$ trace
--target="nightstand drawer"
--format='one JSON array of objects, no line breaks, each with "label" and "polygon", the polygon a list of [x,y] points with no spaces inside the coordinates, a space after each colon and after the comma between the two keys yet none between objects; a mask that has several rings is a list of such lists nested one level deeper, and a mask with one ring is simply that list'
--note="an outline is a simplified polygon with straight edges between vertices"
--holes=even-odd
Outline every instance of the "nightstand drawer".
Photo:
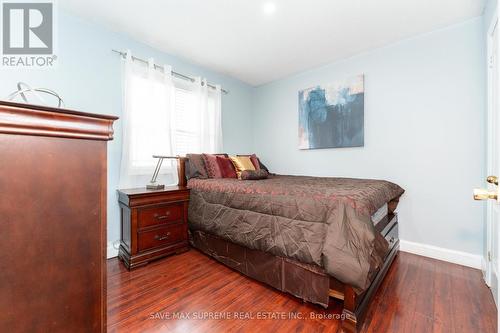
[{"label": "nightstand drawer", "polygon": [[140,228],[162,224],[165,224],[181,220],[183,217],[183,204],[174,204],[170,205],[164,205],[156,207],[150,208],[143,208],[139,209],[138,214],[138,223]]},{"label": "nightstand drawer", "polygon": [[144,251],[158,247],[161,247],[187,240],[187,236],[185,226],[184,224],[176,224],[158,228],[152,230],[138,233],[138,252]]}]

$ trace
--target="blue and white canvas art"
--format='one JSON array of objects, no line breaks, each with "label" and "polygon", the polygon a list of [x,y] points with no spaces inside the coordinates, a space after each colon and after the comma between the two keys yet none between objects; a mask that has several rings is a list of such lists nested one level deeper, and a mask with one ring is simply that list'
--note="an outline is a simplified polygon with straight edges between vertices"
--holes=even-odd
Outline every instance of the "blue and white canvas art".
[{"label": "blue and white canvas art", "polygon": [[299,149],[339,148],[346,147],[360,147],[364,145],[364,75],[359,75],[349,79],[331,84],[309,88],[299,92]]}]

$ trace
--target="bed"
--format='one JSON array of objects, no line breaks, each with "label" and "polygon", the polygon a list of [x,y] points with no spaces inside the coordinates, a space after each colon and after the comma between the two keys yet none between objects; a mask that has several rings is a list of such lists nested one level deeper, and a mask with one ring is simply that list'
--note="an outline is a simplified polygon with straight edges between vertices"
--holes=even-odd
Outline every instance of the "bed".
[{"label": "bed", "polygon": [[397,215],[395,211],[404,189],[389,181],[358,179],[273,175],[261,180],[213,179],[185,178],[185,159],[181,158],[179,165],[180,185],[187,185],[191,191],[188,215],[191,245],[230,267],[244,274],[303,300],[328,307],[330,296],[344,301],[342,324],[344,330],[354,332],[359,328],[371,298],[383,279],[399,248]]}]

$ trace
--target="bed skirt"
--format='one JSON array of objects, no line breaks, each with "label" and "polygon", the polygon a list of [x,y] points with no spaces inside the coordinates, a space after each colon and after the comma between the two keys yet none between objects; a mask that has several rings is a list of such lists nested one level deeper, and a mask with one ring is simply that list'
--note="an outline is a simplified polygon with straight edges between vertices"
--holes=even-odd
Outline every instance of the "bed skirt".
[{"label": "bed skirt", "polygon": [[321,267],[314,265],[301,263],[291,259],[276,256],[262,251],[249,249],[200,230],[190,231],[190,243],[194,247],[224,264],[238,271],[247,276],[271,286],[279,290],[293,295],[305,301],[317,304],[327,308],[329,300],[330,278]]}]

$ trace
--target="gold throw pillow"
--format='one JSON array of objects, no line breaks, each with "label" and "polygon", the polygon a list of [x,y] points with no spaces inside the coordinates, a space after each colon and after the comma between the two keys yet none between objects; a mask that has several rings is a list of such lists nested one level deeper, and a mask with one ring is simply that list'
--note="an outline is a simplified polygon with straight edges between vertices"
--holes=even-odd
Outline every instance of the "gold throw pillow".
[{"label": "gold throw pillow", "polygon": [[255,168],[249,156],[230,156],[230,158],[236,170],[237,175],[239,180],[240,178],[241,180],[241,172],[245,170],[255,170]]}]

